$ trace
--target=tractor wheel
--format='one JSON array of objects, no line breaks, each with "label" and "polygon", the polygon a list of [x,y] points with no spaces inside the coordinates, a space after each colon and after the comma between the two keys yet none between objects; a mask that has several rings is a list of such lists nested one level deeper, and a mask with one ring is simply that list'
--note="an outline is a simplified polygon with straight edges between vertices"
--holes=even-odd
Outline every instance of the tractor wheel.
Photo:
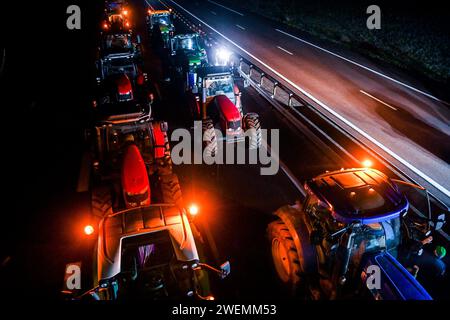
[{"label": "tractor wheel", "polygon": [[167,134],[167,122],[157,121],[152,124],[153,128],[154,141],[153,145],[154,151],[154,155],[156,166],[157,171],[159,176],[163,175],[172,174],[172,165],[169,142]]},{"label": "tractor wheel", "polygon": [[267,231],[268,231],[268,236],[271,243],[271,249],[274,266],[279,278],[290,292],[290,293],[294,295],[301,280],[300,275],[302,270],[301,268],[299,256],[294,243],[293,238],[284,222],[278,220],[269,224]]},{"label": "tractor wheel", "polygon": [[262,143],[262,138],[261,127],[259,119],[259,116],[255,113],[249,113],[245,115],[244,120],[245,130],[249,137],[249,148],[252,149],[256,149],[260,147]]},{"label": "tractor wheel", "polygon": [[178,178],[176,174],[170,174],[168,175],[164,175],[159,177],[162,197],[163,202],[167,204],[174,204],[182,207],[182,196],[181,189]]},{"label": "tractor wheel", "polygon": [[112,203],[111,190],[109,187],[104,186],[97,188],[93,189],[91,195],[91,212],[94,218],[99,219],[99,220],[108,215],[113,213]]},{"label": "tractor wheel", "polygon": [[211,119],[206,119],[202,121],[202,125],[203,141],[205,154],[210,157],[214,157],[218,150],[218,146],[216,137],[215,130],[213,123]]}]

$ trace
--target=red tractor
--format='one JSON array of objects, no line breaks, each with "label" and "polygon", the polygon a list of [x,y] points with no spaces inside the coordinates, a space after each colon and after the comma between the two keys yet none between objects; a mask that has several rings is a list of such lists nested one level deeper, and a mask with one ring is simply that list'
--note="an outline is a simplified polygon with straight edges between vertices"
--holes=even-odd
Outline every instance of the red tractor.
[{"label": "red tractor", "polygon": [[221,66],[209,66],[207,67],[199,67],[193,76],[194,80],[190,87],[192,87],[190,100],[191,104],[190,108],[194,118],[202,120],[203,141],[206,154],[213,157],[216,153],[218,148],[217,142],[216,129],[220,130],[226,142],[231,143],[245,140],[247,136],[250,149],[255,149],[260,147],[262,142],[261,127],[259,120],[259,116],[255,113],[248,113],[244,115],[242,109],[239,90],[234,82],[233,74],[229,68]]}]

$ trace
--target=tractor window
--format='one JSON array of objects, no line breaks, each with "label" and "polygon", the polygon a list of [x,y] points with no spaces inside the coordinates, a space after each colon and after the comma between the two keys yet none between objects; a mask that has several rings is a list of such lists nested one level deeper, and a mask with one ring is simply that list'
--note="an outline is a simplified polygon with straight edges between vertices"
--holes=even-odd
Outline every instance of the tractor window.
[{"label": "tractor window", "polygon": [[169,15],[153,15],[151,19],[152,19],[152,24],[157,24],[166,26],[170,26],[171,24],[171,19]]},{"label": "tractor window", "polygon": [[174,46],[174,50],[188,50],[192,51],[199,50],[199,46],[198,44],[197,37],[190,37],[186,38],[178,38]]},{"label": "tractor window", "polygon": [[304,205],[305,212],[311,214],[318,215],[325,214],[329,212],[329,208],[322,205],[320,200],[314,195],[309,195],[306,199]]},{"label": "tractor window", "polygon": [[237,130],[241,128],[241,121],[239,120],[235,120],[237,121],[228,121],[227,124],[227,129]]},{"label": "tractor window", "polygon": [[228,79],[224,78],[226,79],[206,79],[206,82],[207,96],[214,96],[222,94],[229,96],[229,95],[234,93],[233,88],[233,82],[232,78],[228,78]]},{"label": "tractor window", "polygon": [[106,47],[109,49],[121,49],[123,48],[128,49],[132,47],[132,45],[130,39],[127,35],[108,35],[106,42]]},{"label": "tractor window", "polygon": [[120,58],[118,59],[113,59],[107,64],[105,64],[105,74],[109,75],[126,73],[130,78],[134,78],[136,74],[136,72],[135,65],[133,64],[131,59],[125,58]]},{"label": "tractor window", "polygon": [[136,237],[131,237],[123,239],[122,248],[122,261],[121,272],[133,272],[135,268],[139,272],[163,266],[169,264],[174,256],[174,252],[171,240],[167,231],[163,231],[159,232],[147,234]]}]

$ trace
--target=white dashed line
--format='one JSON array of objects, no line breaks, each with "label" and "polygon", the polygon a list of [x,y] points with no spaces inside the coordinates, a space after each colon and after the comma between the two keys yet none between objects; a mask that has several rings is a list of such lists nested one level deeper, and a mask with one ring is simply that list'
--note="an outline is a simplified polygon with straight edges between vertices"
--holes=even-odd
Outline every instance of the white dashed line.
[{"label": "white dashed line", "polygon": [[418,89],[386,75],[380,72],[376,71],[372,69],[340,55],[318,46],[312,43],[290,34],[286,32],[279,29],[275,29],[276,31],[295,39],[327,53],[346,61],[366,70],[378,75],[414,91],[422,94],[432,99],[440,102],[446,105],[450,105],[449,103],[434,96],[428,93],[422,91]]},{"label": "white dashed line", "polygon": [[237,24],[236,23],[236,27],[240,28],[242,30],[246,30],[246,28],[241,26]]},{"label": "white dashed line", "polygon": [[214,15],[217,15],[217,13],[213,11],[209,11]]},{"label": "white dashed line", "polygon": [[289,54],[289,55],[293,55],[293,53],[279,46],[277,46],[277,48]]},{"label": "white dashed line", "polygon": [[398,109],[381,100],[366,92],[362,90],[359,90],[361,93],[369,97],[386,106],[390,108],[395,111],[398,111]]},{"label": "white dashed line", "polygon": [[210,0],[207,1],[211,3],[212,3],[225,9],[237,14],[241,16],[243,16],[245,15],[241,13],[225,6],[214,1]]}]

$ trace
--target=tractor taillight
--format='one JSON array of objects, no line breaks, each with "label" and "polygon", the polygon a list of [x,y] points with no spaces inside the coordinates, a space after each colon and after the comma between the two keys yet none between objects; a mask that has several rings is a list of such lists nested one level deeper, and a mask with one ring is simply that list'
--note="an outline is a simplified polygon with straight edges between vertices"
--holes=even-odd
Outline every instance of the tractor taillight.
[{"label": "tractor taillight", "polygon": [[195,204],[191,204],[188,209],[190,215],[195,216],[198,214],[199,210],[198,206]]},{"label": "tractor taillight", "polygon": [[86,225],[84,228],[84,233],[87,235],[92,235],[94,232],[95,231],[93,226],[91,225]]},{"label": "tractor taillight", "polygon": [[367,168],[371,168],[373,166],[373,162],[371,160],[367,159],[363,161],[362,162],[363,167]]}]

